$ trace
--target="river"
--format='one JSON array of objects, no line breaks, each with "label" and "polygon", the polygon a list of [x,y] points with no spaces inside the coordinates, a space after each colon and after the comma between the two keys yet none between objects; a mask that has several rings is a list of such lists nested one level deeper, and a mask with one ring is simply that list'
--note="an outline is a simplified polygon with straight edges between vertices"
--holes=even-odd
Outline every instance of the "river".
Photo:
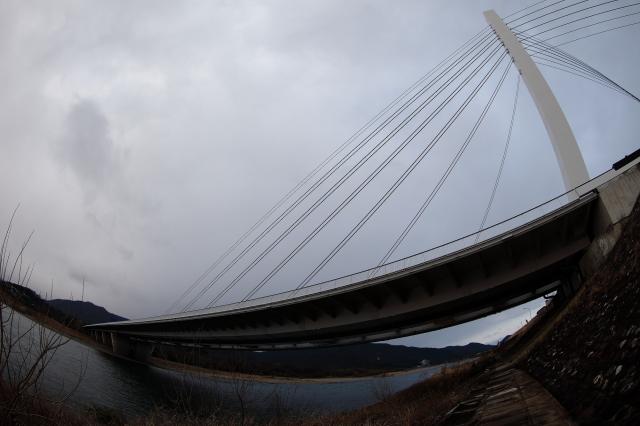
[{"label": "river", "polygon": [[[338,379],[325,382],[269,382],[252,380],[207,377],[163,369],[114,357],[70,339],[67,343],[58,348],[42,378],[41,388],[50,398],[59,399],[70,393],[66,402],[77,407],[99,407],[128,417],[144,415],[157,406],[169,405],[179,401],[189,400],[192,407],[212,409],[219,407],[235,407],[242,403],[250,414],[268,416],[281,409],[289,412],[302,411],[306,413],[330,413],[353,409],[374,403],[382,396],[404,389],[440,371],[443,366],[434,366],[402,374],[384,377],[371,377],[343,380]],[[33,324],[28,318],[17,314],[16,328],[24,330]],[[38,342],[37,333],[33,333],[31,346]]]}]

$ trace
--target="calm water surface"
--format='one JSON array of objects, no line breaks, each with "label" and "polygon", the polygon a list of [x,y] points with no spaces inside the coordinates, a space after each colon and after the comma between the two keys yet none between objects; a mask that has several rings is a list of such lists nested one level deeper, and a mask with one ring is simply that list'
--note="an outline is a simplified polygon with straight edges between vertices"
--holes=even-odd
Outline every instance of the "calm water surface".
[{"label": "calm water surface", "polygon": [[[67,401],[76,406],[95,406],[117,411],[128,416],[143,415],[158,405],[169,404],[181,395],[189,395],[196,403],[206,406],[221,404],[233,407],[241,399],[253,413],[267,415],[271,412],[282,408],[310,412],[335,412],[357,408],[376,402],[381,394],[399,391],[440,371],[441,366],[435,366],[415,372],[382,378],[364,378],[355,380],[324,383],[269,383],[237,379],[232,380],[199,376],[162,369],[113,357],[70,339],[67,344],[57,350],[43,378],[42,389],[52,397],[59,398],[75,389]],[[19,328],[27,327],[32,322],[24,317],[19,317]]]}]

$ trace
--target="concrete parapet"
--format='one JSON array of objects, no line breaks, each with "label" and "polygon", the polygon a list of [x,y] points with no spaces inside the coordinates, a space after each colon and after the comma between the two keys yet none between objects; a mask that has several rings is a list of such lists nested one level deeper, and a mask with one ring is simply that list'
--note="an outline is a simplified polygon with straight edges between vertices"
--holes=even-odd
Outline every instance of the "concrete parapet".
[{"label": "concrete parapet", "polygon": [[593,241],[580,261],[580,269],[583,275],[588,277],[595,273],[607,256],[619,238],[627,218],[631,213],[640,193],[640,165],[636,164],[622,174],[598,188],[599,198],[593,214],[592,229]]}]

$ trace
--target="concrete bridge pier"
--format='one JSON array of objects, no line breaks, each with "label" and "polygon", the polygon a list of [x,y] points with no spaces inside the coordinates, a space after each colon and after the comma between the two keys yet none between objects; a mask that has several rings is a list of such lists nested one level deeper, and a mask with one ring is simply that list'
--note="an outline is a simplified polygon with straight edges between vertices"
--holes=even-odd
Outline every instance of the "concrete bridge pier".
[{"label": "concrete bridge pier", "polygon": [[581,271],[578,266],[573,266],[571,271],[567,273],[566,277],[561,280],[561,285],[557,289],[558,293],[562,299],[569,299],[579,290],[583,283],[584,279]]},{"label": "concrete bridge pier", "polygon": [[593,209],[591,225],[589,231],[592,237],[592,241],[585,253],[567,278],[557,290],[565,298],[571,298],[580,287],[583,281],[593,275],[600,267],[620,237],[628,216],[630,215],[640,195],[640,166],[636,164],[612,180],[598,187],[599,197]]},{"label": "concrete bridge pier", "polygon": [[105,345],[110,346],[111,346],[112,342],[111,341],[110,333],[106,332],[101,332],[99,336],[99,337],[98,341]]},{"label": "concrete bridge pier", "polygon": [[120,334],[111,332],[110,337],[112,349],[115,354],[140,361],[146,361],[150,358],[154,348],[153,344],[149,343],[130,339],[130,338]]}]

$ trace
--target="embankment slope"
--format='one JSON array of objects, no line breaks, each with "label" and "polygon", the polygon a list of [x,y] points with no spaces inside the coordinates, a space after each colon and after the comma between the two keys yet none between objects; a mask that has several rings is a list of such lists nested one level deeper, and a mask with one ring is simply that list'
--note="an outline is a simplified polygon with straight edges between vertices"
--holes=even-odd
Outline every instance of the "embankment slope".
[{"label": "embankment slope", "polygon": [[638,424],[640,416],[640,205],[637,203],[626,224],[624,232],[602,267],[591,277],[568,307],[562,318],[530,353],[521,366],[544,385],[581,424]]}]

